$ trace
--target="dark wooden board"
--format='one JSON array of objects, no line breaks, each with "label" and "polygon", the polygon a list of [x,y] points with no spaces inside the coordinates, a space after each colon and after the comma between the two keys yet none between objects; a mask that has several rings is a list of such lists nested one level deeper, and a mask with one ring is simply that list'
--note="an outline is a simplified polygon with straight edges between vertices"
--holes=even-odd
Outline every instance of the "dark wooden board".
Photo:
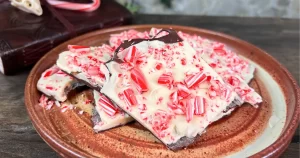
[{"label": "dark wooden board", "polygon": [[[133,24],[173,24],[191,26],[208,29],[225,33],[247,41],[259,47],[268,52],[285,66],[292,74],[296,79],[299,85],[299,20],[293,19],[256,18],[219,17],[184,16],[170,15],[136,15]],[[0,73],[0,157],[59,157],[39,136],[35,131],[27,114],[24,104],[24,85],[28,74],[30,70],[28,69],[14,76],[4,76]],[[292,141],[287,150],[281,157],[299,157],[299,127]]]}]

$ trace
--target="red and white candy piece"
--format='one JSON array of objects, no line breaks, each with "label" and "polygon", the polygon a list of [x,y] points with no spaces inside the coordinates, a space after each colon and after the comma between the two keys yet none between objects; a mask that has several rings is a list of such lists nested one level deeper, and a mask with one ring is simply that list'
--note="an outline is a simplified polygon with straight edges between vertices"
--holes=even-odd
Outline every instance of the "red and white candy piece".
[{"label": "red and white candy piece", "polygon": [[51,76],[61,70],[56,66],[54,66],[54,67],[45,72],[44,76],[43,77],[45,78]]},{"label": "red and white candy piece", "polygon": [[235,87],[235,86],[239,86],[240,84],[240,80],[237,78],[233,76],[230,76],[227,80],[229,84]]},{"label": "red and white candy piece", "polygon": [[104,112],[111,116],[114,116],[118,111],[118,110],[113,104],[106,96],[102,95],[100,95],[99,102],[98,101],[99,106],[101,106],[103,108]]},{"label": "red and white candy piece", "polygon": [[191,98],[187,100],[186,103],[186,118],[187,122],[189,122],[193,119],[194,113],[194,107],[195,99],[193,98]]},{"label": "red and white candy piece", "polygon": [[176,90],[175,92],[174,92],[170,94],[170,98],[172,102],[172,103],[177,104],[178,102],[178,94]]},{"label": "red and white candy piece", "polygon": [[162,63],[157,63],[155,66],[156,71],[157,70],[160,70],[162,67],[163,66]]},{"label": "red and white candy piece", "polygon": [[88,46],[74,45],[68,45],[68,49],[71,50],[76,50],[86,48],[90,48]]},{"label": "red and white candy piece", "polygon": [[196,86],[202,82],[206,80],[206,75],[202,72],[198,72],[197,74],[189,76],[185,79],[186,86],[189,88]]},{"label": "red and white candy piece", "polygon": [[137,104],[137,100],[133,90],[129,88],[123,91],[125,102],[130,106],[138,105]]},{"label": "red and white candy piece", "polygon": [[131,75],[130,75],[132,80],[135,82],[137,89],[140,93],[148,91],[148,86],[145,78],[142,72],[136,67],[131,70]]},{"label": "red and white candy piece", "polygon": [[194,107],[195,111],[194,112],[195,115],[201,115],[205,113],[205,106],[206,102],[205,98],[204,98],[200,96],[196,96],[194,100]]},{"label": "red and white candy piece", "polygon": [[171,73],[165,73],[161,75],[158,79],[158,83],[161,84],[172,84],[173,82],[173,78]]},{"label": "red and white candy piece", "polygon": [[226,88],[223,92],[222,99],[228,100],[230,98],[232,91],[228,88],[230,87]]},{"label": "red and white candy piece", "polygon": [[86,53],[90,51],[90,47],[88,46],[74,45],[68,45],[69,52],[70,51],[76,53]]},{"label": "red and white candy piece", "polygon": [[124,57],[124,61],[129,63],[133,63],[137,55],[137,50],[135,46],[132,46],[128,51]]},{"label": "red and white candy piece", "polygon": [[178,97],[179,99],[183,99],[189,96],[190,94],[190,92],[188,88],[184,85],[180,83],[178,85],[177,83],[178,93]]},{"label": "red and white candy piece", "polygon": [[39,100],[39,104],[41,107],[45,107],[47,105],[48,97],[47,97],[43,94],[42,94]]},{"label": "red and white candy piece", "polygon": [[98,9],[101,3],[101,0],[93,0],[93,3],[88,4],[76,3],[64,1],[54,0],[47,0],[48,3],[53,6],[57,8],[59,8],[69,10],[73,10],[85,12],[90,12],[95,10]]}]

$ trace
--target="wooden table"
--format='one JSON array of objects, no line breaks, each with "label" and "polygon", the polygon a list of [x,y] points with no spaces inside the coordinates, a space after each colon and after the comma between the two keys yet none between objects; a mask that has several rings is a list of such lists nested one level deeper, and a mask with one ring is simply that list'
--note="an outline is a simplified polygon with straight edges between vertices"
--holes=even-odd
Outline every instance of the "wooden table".
[{"label": "wooden table", "polygon": [[[249,42],[263,49],[268,52],[285,66],[289,70],[299,83],[299,20],[278,19],[270,18],[247,18],[225,17],[214,17],[162,15],[136,15],[133,24],[174,24],[191,26],[213,30],[232,35]],[[14,76],[4,76],[0,74],[0,157],[58,157],[58,155],[42,140],[33,127],[25,109],[24,100],[24,85],[30,68],[26,68],[28,69]],[[287,150],[281,157],[299,157],[299,127]]]}]

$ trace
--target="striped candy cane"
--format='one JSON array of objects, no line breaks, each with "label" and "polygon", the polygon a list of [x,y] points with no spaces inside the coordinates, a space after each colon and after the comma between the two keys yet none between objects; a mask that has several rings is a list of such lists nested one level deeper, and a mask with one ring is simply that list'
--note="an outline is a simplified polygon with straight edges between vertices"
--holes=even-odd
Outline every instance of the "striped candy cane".
[{"label": "striped candy cane", "polygon": [[52,0],[47,0],[48,3],[53,6],[57,8],[59,8],[69,10],[73,10],[86,12],[90,12],[95,10],[98,9],[101,3],[101,0],[93,0],[93,3],[88,4],[76,3],[68,2],[64,1]]}]

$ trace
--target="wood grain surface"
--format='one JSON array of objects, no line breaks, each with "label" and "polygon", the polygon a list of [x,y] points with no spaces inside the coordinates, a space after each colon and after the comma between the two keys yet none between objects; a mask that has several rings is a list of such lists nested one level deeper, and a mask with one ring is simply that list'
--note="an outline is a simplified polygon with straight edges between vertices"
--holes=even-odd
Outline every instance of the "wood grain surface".
[{"label": "wood grain surface", "polygon": [[[296,79],[299,85],[299,20],[264,18],[263,19],[255,18],[217,17],[185,16],[167,15],[136,15],[133,24],[173,24],[191,26],[208,29],[225,33],[247,41],[259,47],[268,52],[286,67]],[[38,135],[33,127],[25,109],[24,102],[24,87],[26,79],[30,69],[28,69],[14,76],[4,76],[0,73],[0,153],[0,157],[59,157]],[[299,127],[287,150],[281,157],[299,157]]]}]

